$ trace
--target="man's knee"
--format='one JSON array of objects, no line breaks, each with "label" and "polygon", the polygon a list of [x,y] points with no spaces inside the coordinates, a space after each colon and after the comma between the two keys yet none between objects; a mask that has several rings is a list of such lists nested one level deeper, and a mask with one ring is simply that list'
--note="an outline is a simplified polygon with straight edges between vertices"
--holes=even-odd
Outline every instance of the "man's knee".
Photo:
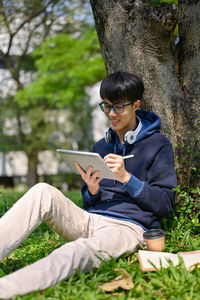
[{"label": "man's knee", "polygon": [[41,182],[34,185],[34,186],[29,189],[28,193],[30,193],[35,196],[38,197],[38,196],[41,197],[43,195],[48,196],[46,195],[51,194],[51,188],[53,188],[52,186],[44,182]]},{"label": "man's knee", "polygon": [[44,182],[41,182],[36,184],[32,187],[31,188],[31,189],[44,190],[48,189],[52,186]]},{"label": "man's knee", "polygon": [[[40,203],[44,201],[42,200],[45,200],[45,206],[48,206],[48,201],[50,206],[51,205],[52,199],[51,187],[49,184],[41,182],[36,184],[32,187],[29,190],[24,196],[31,201],[33,201],[35,204],[36,206],[36,203]],[[49,201],[50,200],[50,203]]]}]

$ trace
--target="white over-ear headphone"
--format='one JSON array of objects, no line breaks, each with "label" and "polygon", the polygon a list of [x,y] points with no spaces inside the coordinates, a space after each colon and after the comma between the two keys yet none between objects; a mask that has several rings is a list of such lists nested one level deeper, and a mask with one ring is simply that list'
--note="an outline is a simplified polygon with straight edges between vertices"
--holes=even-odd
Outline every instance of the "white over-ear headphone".
[{"label": "white over-ear headphone", "polygon": [[[126,132],[123,139],[124,139],[124,142],[131,145],[136,141],[136,138],[140,131],[142,127],[142,123],[139,117],[137,115],[136,117],[138,121],[138,124],[135,130],[134,131],[132,130]],[[110,126],[109,128],[105,135],[105,139],[106,143],[112,143],[114,139],[114,134]]]}]

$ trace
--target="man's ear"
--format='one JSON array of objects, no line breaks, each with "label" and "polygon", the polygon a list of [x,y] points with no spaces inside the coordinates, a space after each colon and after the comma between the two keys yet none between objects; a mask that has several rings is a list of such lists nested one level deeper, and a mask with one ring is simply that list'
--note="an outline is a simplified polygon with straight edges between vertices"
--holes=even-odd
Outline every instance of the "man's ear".
[{"label": "man's ear", "polygon": [[136,111],[140,106],[141,101],[140,100],[136,100],[134,103],[134,110]]}]

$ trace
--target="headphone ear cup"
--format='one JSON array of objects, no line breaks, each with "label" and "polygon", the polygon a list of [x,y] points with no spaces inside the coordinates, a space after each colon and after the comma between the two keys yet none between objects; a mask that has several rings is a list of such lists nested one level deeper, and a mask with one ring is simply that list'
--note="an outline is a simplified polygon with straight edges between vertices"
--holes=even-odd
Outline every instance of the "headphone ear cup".
[{"label": "headphone ear cup", "polygon": [[142,128],[142,123],[139,117],[137,115],[136,117],[138,121],[138,125],[137,128],[133,131],[127,131],[124,136],[124,142],[131,145],[136,141],[137,136]]},{"label": "headphone ear cup", "polygon": [[131,145],[135,142],[137,134],[136,135],[134,131],[129,131],[125,133],[124,138],[124,142]]},{"label": "headphone ear cup", "polygon": [[107,144],[114,142],[113,141],[113,133],[111,128],[109,128],[107,132],[105,134],[105,140]]}]

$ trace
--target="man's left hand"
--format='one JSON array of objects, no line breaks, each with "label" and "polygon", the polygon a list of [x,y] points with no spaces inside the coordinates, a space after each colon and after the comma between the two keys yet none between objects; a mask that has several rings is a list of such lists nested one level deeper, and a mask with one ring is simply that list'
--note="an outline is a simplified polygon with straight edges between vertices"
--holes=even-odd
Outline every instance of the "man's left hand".
[{"label": "man's left hand", "polygon": [[130,179],[131,175],[126,171],[124,163],[123,157],[119,155],[113,154],[110,153],[104,157],[104,161],[113,172],[116,176],[118,181],[119,181],[123,184],[127,183]]}]

